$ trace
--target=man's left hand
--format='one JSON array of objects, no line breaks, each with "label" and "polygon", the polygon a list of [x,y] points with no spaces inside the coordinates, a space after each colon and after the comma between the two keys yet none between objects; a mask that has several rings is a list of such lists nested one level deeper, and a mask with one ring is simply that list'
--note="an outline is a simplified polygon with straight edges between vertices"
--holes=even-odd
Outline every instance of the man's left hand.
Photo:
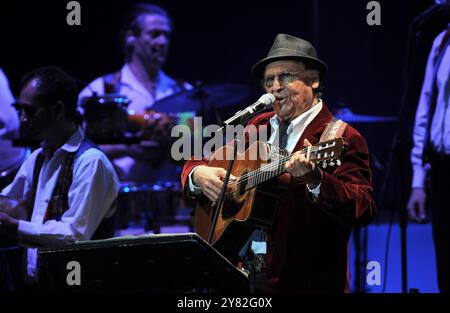
[{"label": "man's left hand", "polygon": [[[311,186],[318,186],[320,183],[322,178],[322,174],[319,168],[316,168],[314,163],[307,158],[306,155],[297,151],[291,156],[290,160],[286,162],[285,167],[286,171],[291,174],[295,178],[300,179],[306,183]],[[305,147],[311,146],[311,143],[305,138],[304,143]]]}]

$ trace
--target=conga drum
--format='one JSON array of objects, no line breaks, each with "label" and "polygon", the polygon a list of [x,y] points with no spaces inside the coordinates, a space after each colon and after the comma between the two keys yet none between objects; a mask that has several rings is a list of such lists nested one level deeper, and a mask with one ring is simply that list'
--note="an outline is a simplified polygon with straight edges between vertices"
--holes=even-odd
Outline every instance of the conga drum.
[{"label": "conga drum", "polygon": [[117,215],[117,229],[126,229],[130,227],[141,226],[143,221],[147,219],[148,210],[150,210],[152,198],[151,190],[151,186],[148,184],[130,181],[123,181],[122,180],[118,198]]},{"label": "conga drum", "polygon": [[129,102],[130,102],[126,96],[115,94],[105,94],[107,95],[100,96],[94,95],[90,97],[86,97],[81,100],[81,105],[84,110],[84,118],[85,130],[87,137],[97,143],[111,143],[120,142],[124,139],[127,128],[127,109]]}]

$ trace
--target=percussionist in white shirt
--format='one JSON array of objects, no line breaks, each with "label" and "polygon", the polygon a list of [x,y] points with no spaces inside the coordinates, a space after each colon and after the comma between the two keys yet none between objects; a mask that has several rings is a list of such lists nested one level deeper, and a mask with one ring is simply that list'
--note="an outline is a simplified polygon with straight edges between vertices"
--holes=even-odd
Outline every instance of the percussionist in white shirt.
[{"label": "percussionist in white shirt", "polygon": [[[137,3],[131,7],[125,17],[121,32],[121,40],[125,57],[125,63],[120,70],[97,78],[82,90],[79,96],[80,103],[87,97],[91,97],[94,92],[100,96],[111,94],[124,95],[130,102],[127,109],[130,116],[142,116],[151,109],[155,102],[171,95],[194,88],[190,84],[170,77],[163,70],[169,52],[172,30],[172,20],[167,11],[158,5],[147,3]],[[103,145],[101,147],[112,161],[116,168],[121,181],[145,182],[153,184],[159,181],[178,181],[178,170],[174,163],[168,160],[170,153],[170,146],[165,146],[170,136],[170,131],[163,135],[151,136],[153,142],[147,142],[149,138],[145,138],[145,141],[138,145],[121,144]],[[161,116],[161,123],[168,122],[167,115],[159,111],[156,116]],[[146,121],[152,129],[156,127],[152,121],[158,120],[150,117]]]},{"label": "percussionist in white shirt", "polygon": [[112,235],[113,215],[115,211],[116,200],[120,186],[115,170],[106,156],[93,143],[86,139],[83,131],[76,122],[77,102],[78,98],[76,84],[72,78],[56,66],[37,69],[26,75],[22,81],[19,98],[15,106],[19,113],[21,123],[30,138],[42,140],[41,147],[33,152],[22,165],[12,183],[2,190],[0,198],[0,239],[10,238],[29,248],[27,252],[27,276],[32,282],[36,277],[37,247],[55,247],[71,244],[77,241],[108,237]]}]

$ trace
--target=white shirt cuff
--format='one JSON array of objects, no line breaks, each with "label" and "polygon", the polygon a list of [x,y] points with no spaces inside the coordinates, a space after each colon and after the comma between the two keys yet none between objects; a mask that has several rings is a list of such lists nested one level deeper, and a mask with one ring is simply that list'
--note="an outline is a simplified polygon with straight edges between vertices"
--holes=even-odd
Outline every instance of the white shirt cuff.
[{"label": "white shirt cuff", "polygon": [[308,185],[306,185],[309,192],[313,195],[314,199],[317,199],[319,197],[320,193],[320,188],[321,184],[318,185],[313,189],[310,188],[310,185],[306,184]]},{"label": "white shirt cuff", "polygon": [[21,220],[19,221],[18,230],[18,237],[21,238],[27,238],[27,236],[34,236],[39,235],[40,231],[39,228],[41,228],[34,223],[26,221]]},{"label": "white shirt cuff", "polygon": [[412,188],[424,188],[425,185],[426,169],[425,169],[421,167],[417,167],[419,168],[414,168],[413,173],[412,184]]},{"label": "white shirt cuff", "polygon": [[192,174],[193,174],[195,170],[198,166],[196,167],[194,167],[192,171],[189,173],[188,178],[188,185],[190,194],[196,196],[201,195],[202,191],[200,187],[196,186],[193,182]]}]

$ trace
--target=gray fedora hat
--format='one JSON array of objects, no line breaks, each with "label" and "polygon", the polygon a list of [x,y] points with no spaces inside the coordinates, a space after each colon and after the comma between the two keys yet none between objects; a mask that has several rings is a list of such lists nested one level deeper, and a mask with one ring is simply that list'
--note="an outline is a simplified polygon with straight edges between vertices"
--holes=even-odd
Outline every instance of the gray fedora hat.
[{"label": "gray fedora hat", "polygon": [[320,80],[323,81],[327,71],[327,65],[321,60],[317,58],[317,54],[315,49],[311,43],[305,40],[286,34],[278,34],[276,37],[267,57],[263,59],[254,65],[251,70],[253,77],[258,80],[261,80],[263,76],[265,68],[269,63],[280,60],[292,60],[307,61],[313,64],[320,74]]}]

